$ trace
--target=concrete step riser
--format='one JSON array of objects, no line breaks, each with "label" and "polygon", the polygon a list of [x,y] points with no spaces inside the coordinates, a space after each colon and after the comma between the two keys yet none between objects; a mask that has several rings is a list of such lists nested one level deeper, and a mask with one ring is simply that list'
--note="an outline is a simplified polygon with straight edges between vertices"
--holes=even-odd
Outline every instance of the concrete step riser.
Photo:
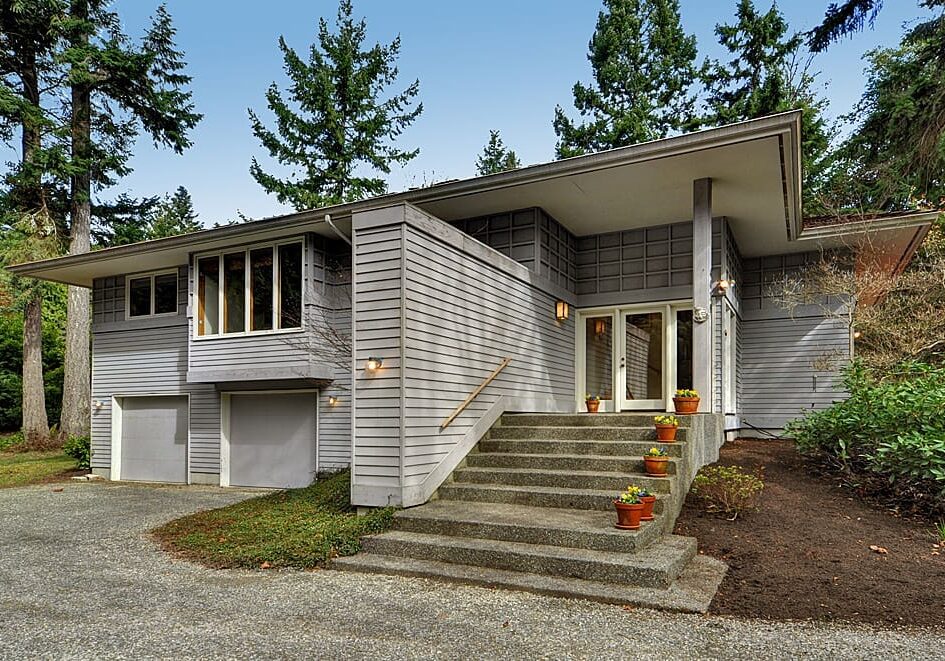
[{"label": "concrete step riser", "polygon": [[[526,489],[515,491],[490,488],[486,485],[474,485],[456,482],[442,486],[438,494],[442,499],[502,503],[538,507],[606,511],[614,511],[613,499],[617,494],[604,496],[568,493],[547,494],[531,492]],[[654,512],[658,514],[663,513],[664,503],[661,498],[654,503]]]},{"label": "concrete step riser", "polygon": [[639,531],[632,533],[625,531],[601,532],[597,533],[566,530],[539,525],[531,526],[502,525],[484,522],[472,522],[449,520],[438,518],[405,517],[397,516],[394,521],[394,529],[409,532],[516,542],[612,552],[632,553],[646,546],[660,535],[662,526],[659,517],[650,524],[643,525]]},{"label": "concrete step riser", "polygon": [[[617,441],[601,441],[585,442],[562,440],[534,439],[485,439],[479,442],[478,448],[481,453],[489,453],[494,452],[505,453],[546,454],[601,455],[605,456],[640,457],[656,443],[644,441],[621,442]],[[681,458],[685,444],[679,443],[661,444],[670,456]]]},{"label": "concrete step riser", "polygon": [[571,558],[559,558],[537,553],[527,553],[512,549],[488,549],[443,545],[389,538],[382,536],[364,538],[363,546],[368,552],[391,556],[412,558],[553,576],[577,578],[587,580],[660,588],[668,587],[685,566],[685,562],[669,562],[661,568],[643,568],[621,563]]},{"label": "concrete step riser", "polygon": [[[581,427],[565,427],[499,426],[491,429],[489,433],[489,439],[535,439],[558,440],[613,441],[644,441],[657,443],[655,430],[651,428]],[[677,441],[686,441],[686,429],[678,429],[677,434]]]},{"label": "concrete step riser", "polygon": [[[537,469],[571,471],[586,471],[636,473],[641,473],[645,471],[643,458],[597,457],[563,456],[531,454],[507,454],[487,452],[467,454],[467,467]],[[676,465],[670,462],[670,471],[674,471]]]},{"label": "concrete step riser", "polygon": [[502,485],[548,487],[601,490],[613,491],[616,496],[630,484],[645,486],[656,493],[667,493],[671,491],[673,477],[662,478],[643,475],[617,476],[610,476],[603,473],[587,475],[580,475],[566,472],[556,473],[506,472],[500,471],[459,469],[453,473],[456,483],[498,484]]},{"label": "concrete step riser", "polygon": [[[523,426],[569,426],[592,427],[643,427],[652,426],[653,420],[657,413],[639,414],[627,414],[506,414],[501,417],[500,425]],[[680,415],[679,419],[681,428],[690,426],[690,416]]]}]

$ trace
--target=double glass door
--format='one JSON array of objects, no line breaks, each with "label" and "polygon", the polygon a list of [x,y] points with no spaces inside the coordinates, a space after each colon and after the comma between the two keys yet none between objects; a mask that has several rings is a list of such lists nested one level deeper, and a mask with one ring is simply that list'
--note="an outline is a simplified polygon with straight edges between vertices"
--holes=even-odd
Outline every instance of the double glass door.
[{"label": "double glass door", "polygon": [[579,347],[578,393],[600,397],[602,411],[633,410],[667,410],[675,388],[689,388],[692,384],[692,314],[690,309],[672,305],[663,305],[596,312],[582,313],[581,333],[578,339]]}]

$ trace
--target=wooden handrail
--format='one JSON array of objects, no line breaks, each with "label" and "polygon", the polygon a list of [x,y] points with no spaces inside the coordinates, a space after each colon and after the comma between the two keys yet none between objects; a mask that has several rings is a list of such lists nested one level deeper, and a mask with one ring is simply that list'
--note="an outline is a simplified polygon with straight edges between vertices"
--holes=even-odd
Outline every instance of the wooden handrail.
[{"label": "wooden handrail", "polygon": [[440,426],[441,431],[451,424],[462,412],[481,392],[485,387],[495,379],[498,375],[511,361],[511,357],[506,357],[494,371],[471,393],[467,397],[443,422]]}]

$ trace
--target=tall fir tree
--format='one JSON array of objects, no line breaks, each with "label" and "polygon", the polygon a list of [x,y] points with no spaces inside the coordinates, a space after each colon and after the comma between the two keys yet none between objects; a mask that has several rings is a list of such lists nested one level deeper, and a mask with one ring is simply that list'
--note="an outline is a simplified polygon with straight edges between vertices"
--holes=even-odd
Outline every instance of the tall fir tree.
[{"label": "tall fir tree", "polygon": [[476,168],[479,175],[487,175],[520,168],[522,165],[515,152],[504,145],[498,130],[490,130],[489,140],[478,157],[476,163]]},{"label": "tall fir tree", "polygon": [[267,172],[254,157],[249,171],[258,183],[281,202],[300,210],[360,199],[387,192],[386,182],[377,174],[389,174],[393,165],[407,163],[419,153],[419,149],[403,150],[394,145],[395,140],[422,112],[422,104],[412,105],[419,91],[419,81],[415,80],[402,92],[385,96],[398,77],[396,64],[401,44],[399,36],[387,45],[377,44],[365,50],[366,20],[354,20],[351,0],[340,0],[334,32],[323,17],[319,21],[317,43],[310,47],[308,60],[304,60],[280,37],[279,44],[290,85],[284,94],[274,82],[266,92],[267,106],[275,117],[275,130],[269,129],[251,108],[249,114],[253,133],[268,153],[278,164],[291,170],[291,176],[283,177]]},{"label": "tall fir tree", "polygon": [[802,109],[802,142],[805,198],[810,202],[818,195],[832,133],[824,116],[828,101],[814,90],[816,74],[810,72],[811,58],[803,52],[804,39],[802,33],[794,33],[775,3],[764,14],[757,10],[752,0],[738,0],[734,23],[717,25],[715,31],[720,43],[731,56],[729,62],[707,61],[700,74],[705,88],[704,112],[697,122],[704,126],[717,126],[795,109]]},{"label": "tall fir tree", "polygon": [[181,185],[174,193],[161,198],[156,196],[140,198],[133,198],[125,194],[121,194],[107,204],[92,206],[93,225],[92,234],[95,245],[99,247],[110,247],[195,232],[203,228],[193,207],[192,199],[187,189]]},{"label": "tall fir tree", "polygon": [[[191,144],[187,134],[202,117],[194,110],[188,85],[192,79],[184,73],[183,54],[174,47],[175,28],[164,5],[158,7],[140,44],[133,44],[121,30],[120,18],[109,6],[108,0],[70,0],[68,15],[61,25],[67,44],[60,58],[67,68],[67,82],[70,88],[71,187],[70,234],[69,252],[76,255],[90,250],[92,185],[105,186],[131,171],[128,165],[135,137],[142,132],[150,136],[156,145],[166,147],[180,153]],[[90,417],[90,307],[88,289],[69,287],[61,431],[68,436],[88,434]]]},{"label": "tall fir tree", "polygon": [[[18,133],[20,138],[19,158],[5,178],[0,205],[0,224],[3,234],[1,262],[11,263],[50,256],[55,252],[56,230],[54,194],[55,179],[46,172],[62,159],[61,149],[55,139],[55,118],[45,109],[43,95],[52,83],[48,74],[57,43],[55,26],[62,8],[57,0],[21,0],[0,4],[0,134],[8,140]],[[43,378],[42,335],[43,284],[18,277],[10,281],[11,303],[23,310],[22,359],[22,432],[29,443],[44,443],[49,433]]]},{"label": "tall fir tree", "polygon": [[605,0],[589,45],[588,57],[593,70],[594,84],[588,85],[578,82],[573,87],[574,105],[586,122],[576,124],[560,106],[556,107],[553,126],[558,139],[556,151],[558,159],[634,144],[667,136],[686,127],[692,119],[695,100],[691,90],[697,71],[696,62],[697,52],[695,36],[685,34],[681,24],[678,0]]}]

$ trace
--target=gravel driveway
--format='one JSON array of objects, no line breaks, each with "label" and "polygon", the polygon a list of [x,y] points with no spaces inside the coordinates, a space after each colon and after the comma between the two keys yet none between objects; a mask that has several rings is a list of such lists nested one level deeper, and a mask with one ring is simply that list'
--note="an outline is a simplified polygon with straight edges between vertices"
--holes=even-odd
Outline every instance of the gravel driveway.
[{"label": "gravel driveway", "polygon": [[307,572],[211,571],[164,556],[144,534],[151,527],[182,514],[234,502],[252,494],[209,488],[181,488],[84,483],[67,485],[57,494],[50,485],[0,491],[0,658],[226,657],[437,658],[743,658],[941,658],[945,633],[893,631],[859,627],[754,622],[712,617],[668,614],[480,588],[448,585],[421,579],[390,578],[327,571]]}]

